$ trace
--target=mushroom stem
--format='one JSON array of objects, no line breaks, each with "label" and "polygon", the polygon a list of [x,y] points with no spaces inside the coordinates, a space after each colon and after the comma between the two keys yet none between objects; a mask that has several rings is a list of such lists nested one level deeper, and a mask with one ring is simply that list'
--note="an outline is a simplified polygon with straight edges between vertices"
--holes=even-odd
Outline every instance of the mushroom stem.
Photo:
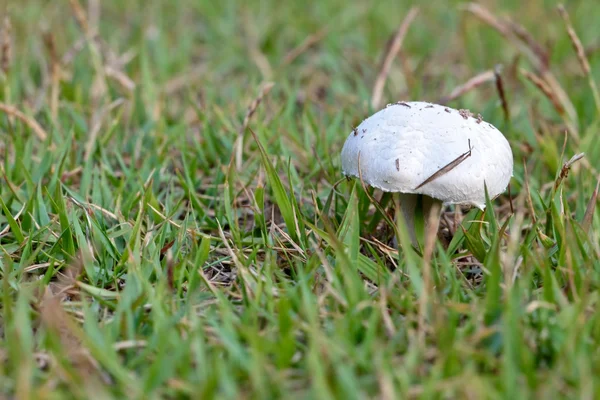
[{"label": "mushroom stem", "polygon": [[[419,248],[415,226],[415,213],[420,195],[403,193],[397,193],[396,206],[396,223],[398,223],[398,211],[402,211],[402,216],[410,239],[414,247],[418,249]],[[396,242],[397,238],[395,238]]]},{"label": "mushroom stem", "polygon": [[[433,240],[437,235],[442,207],[442,201],[428,196],[418,194],[396,193],[396,211],[401,213],[412,244],[417,250],[422,251],[425,247],[425,243],[433,245],[434,241],[430,238],[433,234]],[[398,214],[396,214],[396,222],[398,222]],[[397,246],[397,238],[395,238],[395,243]]]}]

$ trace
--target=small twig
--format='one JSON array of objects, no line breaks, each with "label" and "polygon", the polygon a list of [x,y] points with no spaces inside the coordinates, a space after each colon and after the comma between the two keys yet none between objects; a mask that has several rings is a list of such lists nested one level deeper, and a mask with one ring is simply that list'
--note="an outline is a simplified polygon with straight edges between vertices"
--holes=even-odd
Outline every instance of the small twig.
[{"label": "small twig", "polygon": [[502,78],[501,74],[502,70],[502,65],[499,64],[494,67],[494,73],[496,86],[501,102],[504,114],[505,119],[506,123],[510,121],[510,112]]},{"label": "small twig", "polygon": [[384,87],[388,75],[393,61],[400,50],[404,39],[409,28],[418,13],[418,8],[414,7],[409,10],[409,11],[398,30],[396,31],[388,50],[384,57],[379,74],[376,79],[372,95],[371,102],[373,108],[378,108],[380,105]]},{"label": "small twig", "polygon": [[48,136],[44,129],[32,118],[26,115],[14,107],[0,102],[0,110],[10,116],[17,118],[31,128],[40,140],[44,141]]},{"label": "small twig", "polygon": [[415,188],[414,190],[418,190],[425,185],[442,176],[449,172],[455,168],[469,157],[471,156],[473,147],[472,149],[471,144],[469,138],[468,143],[469,150],[462,154],[452,161],[437,171]]},{"label": "small twig", "polygon": [[495,76],[494,71],[490,70],[481,73],[473,77],[463,84],[456,87],[449,95],[442,97],[439,101],[440,104],[444,104],[457,98],[487,82],[494,80]]}]

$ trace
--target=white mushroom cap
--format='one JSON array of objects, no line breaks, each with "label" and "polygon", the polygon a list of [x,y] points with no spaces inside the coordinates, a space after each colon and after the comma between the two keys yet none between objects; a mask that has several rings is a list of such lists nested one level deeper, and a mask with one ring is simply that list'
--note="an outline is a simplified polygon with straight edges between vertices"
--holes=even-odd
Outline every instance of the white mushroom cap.
[{"label": "white mushroom cap", "polygon": [[[341,153],[343,175],[357,177],[362,176],[362,180],[367,184],[385,191],[427,195],[440,200],[445,204],[469,204],[483,209],[485,205],[485,185],[491,198],[495,197],[505,191],[513,172],[513,156],[509,143],[500,131],[490,124],[464,110],[457,110],[439,105],[423,102],[400,102],[388,106],[365,120],[348,136]],[[437,172],[454,162],[454,168],[446,168],[446,174]],[[425,181],[437,173],[436,177],[423,185]]]}]

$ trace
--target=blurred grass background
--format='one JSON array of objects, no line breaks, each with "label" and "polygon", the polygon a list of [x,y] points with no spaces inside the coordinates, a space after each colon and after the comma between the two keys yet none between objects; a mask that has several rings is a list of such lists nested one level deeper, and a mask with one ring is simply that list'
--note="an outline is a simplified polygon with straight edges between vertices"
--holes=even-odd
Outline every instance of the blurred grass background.
[{"label": "blurred grass background", "polygon": [[[599,9],[594,1],[571,1],[564,5],[582,45],[579,57],[554,1],[413,2],[405,1],[344,2],[236,1],[5,0],[0,9],[3,17],[0,86],[0,159],[2,166],[0,233],[1,264],[0,389],[7,398],[471,398],[593,398],[600,386],[600,315],[597,310],[600,278],[599,219],[595,212],[600,163],[599,105],[594,96],[594,82],[600,79]],[[370,99],[388,46],[412,6],[418,9],[387,76],[380,106],[400,100],[427,100],[477,112],[507,135],[516,158],[511,191],[495,200],[485,213],[449,208],[443,229],[450,246],[439,245],[431,266],[390,246],[393,231],[380,211],[389,205],[387,197],[342,179],[338,153],[351,129],[376,110]],[[504,88],[507,114],[496,86],[499,78]],[[463,85],[476,76],[485,78],[480,85]],[[583,151],[585,158],[565,165],[570,158]]]}]

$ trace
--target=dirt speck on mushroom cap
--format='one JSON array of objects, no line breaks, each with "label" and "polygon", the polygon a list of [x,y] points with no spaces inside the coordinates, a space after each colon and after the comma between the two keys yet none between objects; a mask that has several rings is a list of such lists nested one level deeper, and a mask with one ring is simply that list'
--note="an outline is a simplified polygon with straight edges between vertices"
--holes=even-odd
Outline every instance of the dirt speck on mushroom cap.
[{"label": "dirt speck on mushroom cap", "polygon": [[467,119],[473,116],[473,115],[469,110],[465,109],[460,109],[459,111],[459,115],[460,115],[465,119]]},{"label": "dirt speck on mushroom cap", "polygon": [[[357,128],[368,130],[370,140],[363,140],[350,134],[342,150],[342,167],[344,175],[358,177],[358,156],[359,152],[362,178],[367,184],[385,191],[424,194],[441,200],[447,204],[469,204],[483,208],[485,201],[484,183],[487,185],[490,196],[494,197],[505,190],[512,175],[513,167],[513,156],[509,143],[499,130],[489,123],[481,124],[483,119],[473,117],[471,113],[465,119],[465,113],[435,104],[422,102],[405,102],[410,108],[397,104],[384,108],[363,121]],[[472,147],[472,155],[451,170],[416,190],[417,186],[437,172],[439,165],[446,165],[469,150],[469,140]]]}]

